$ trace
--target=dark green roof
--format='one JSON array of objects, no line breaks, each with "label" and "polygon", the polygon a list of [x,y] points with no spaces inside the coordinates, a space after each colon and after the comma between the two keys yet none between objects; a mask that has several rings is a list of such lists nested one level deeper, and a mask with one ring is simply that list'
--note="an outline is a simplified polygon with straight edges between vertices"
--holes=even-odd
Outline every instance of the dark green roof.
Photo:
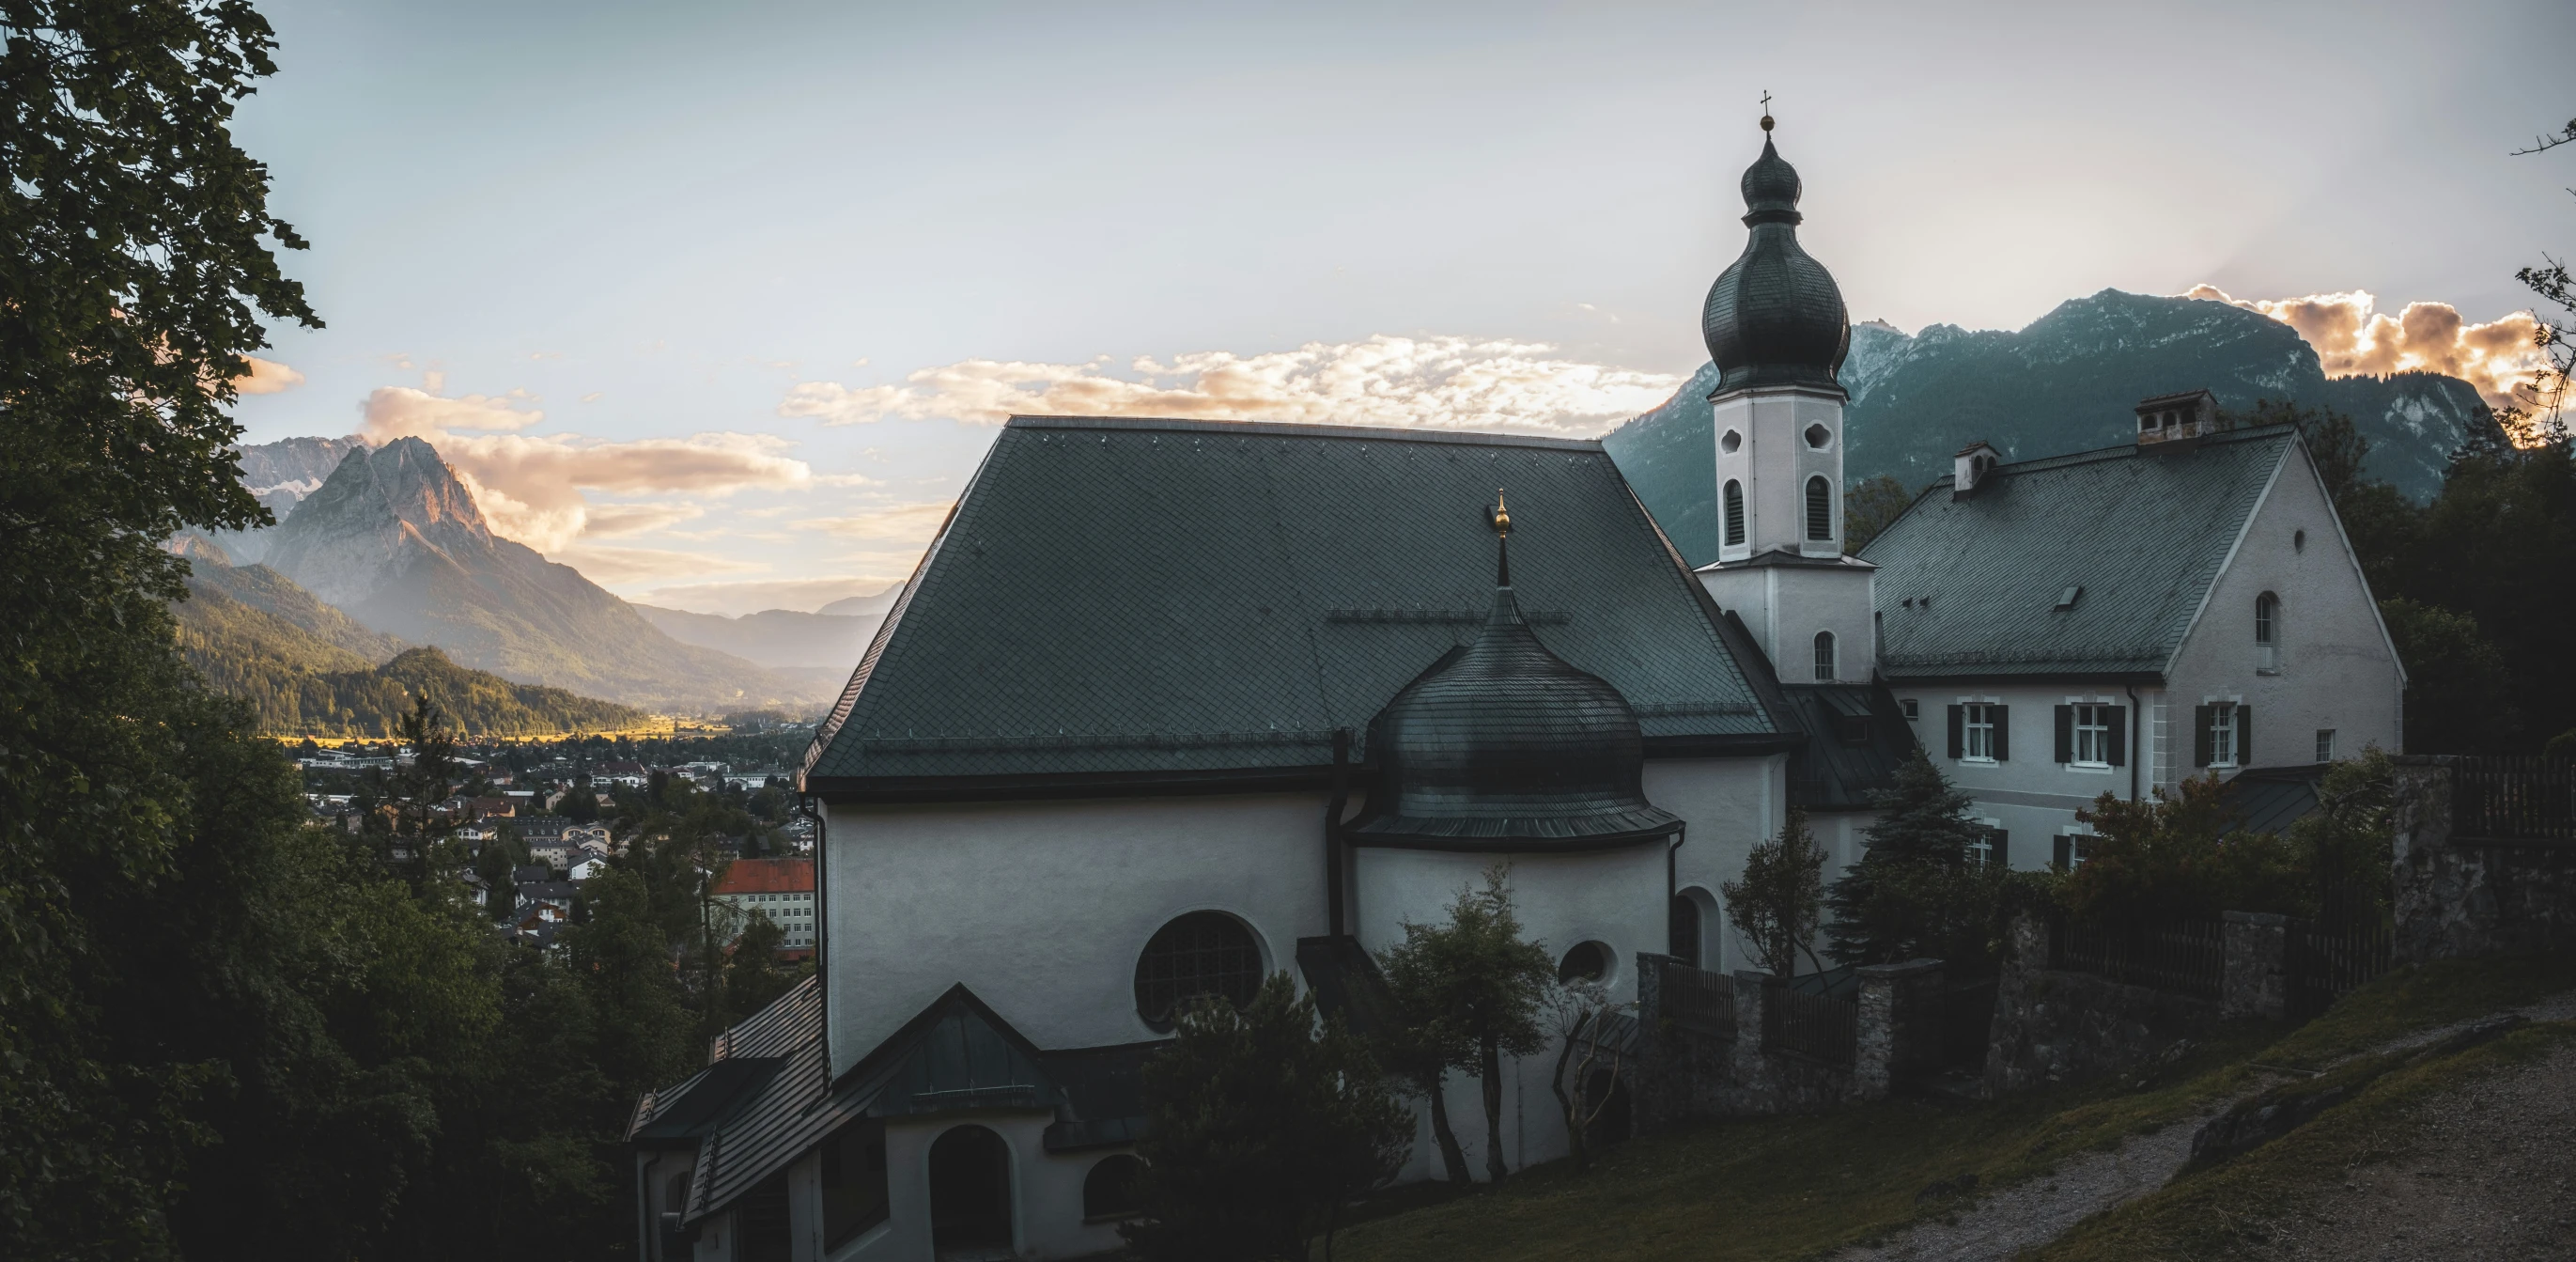
[{"label": "dark green roof", "polygon": [[[1875,564],[1881,671],[1891,679],[2026,675],[2159,675],[2166,669],[2265,488],[2297,437],[2289,425],[2228,432],[2164,451],[2128,446],[1998,466],[1966,497],[1955,497],[1950,477],[1936,482],[1860,555]],[[2082,589],[2071,609],[2055,608],[2069,587]]]},{"label": "dark green roof", "polygon": [[1514,516],[1513,569],[1522,608],[1550,648],[1577,667],[1609,681],[1636,709],[1649,749],[1770,738],[1777,729],[1743,669],[1711,606],[1597,442],[1277,424],[1022,416],[1005,427],[871,646],[808,758],[808,788],[825,794],[993,777],[1138,777],[1281,772],[1330,766],[1333,731],[1348,727],[1363,744],[1366,725],[1397,691],[1484,624],[1492,599],[1493,545],[1485,510],[1504,487]]}]

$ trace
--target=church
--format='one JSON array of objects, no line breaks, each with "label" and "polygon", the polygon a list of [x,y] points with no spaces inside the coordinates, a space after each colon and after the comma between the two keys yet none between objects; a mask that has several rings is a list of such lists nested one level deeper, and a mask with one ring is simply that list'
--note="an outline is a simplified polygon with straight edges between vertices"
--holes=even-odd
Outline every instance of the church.
[{"label": "church", "polygon": [[[1798,244],[1800,181],[1769,141],[1742,179],[1748,242],[1710,290],[1702,328],[1719,377],[1709,489],[1723,516],[1720,559],[1688,567],[1597,441],[1314,425],[1021,416],[1003,428],[818,733],[800,787],[820,811],[817,976],[717,1040],[701,1073],[640,1100],[631,1126],[642,1255],[653,1262],[1076,1257],[1117,1247],[1137,1164],[1142,1064],[1192,995],[1242,997],[1276,971],[1329,998],[1490,867],[1504,863],[1526,933],[1579,975],[1633,998],[1637,956],[1662,952],[1711,971],[1745,966],[1715,894],[1796,805],[1839,866],[1857,859],[1872,793],[1919,747],[1973,798],[1990,831],[1985,861],[2025,868],[2083,860],[2078,808],[2105,791],[2139,797],[2207,768],[2233,774],[2397,746],[2402,672],[2317,474],[2294,428],[2223,430],[2205,393],[2147,401],[2133,446],[2014,464],[1977,445],[1858,556],[1845,551],[1842,366],[1850,325],[1837,284]],[[1548,1054],[1505,1064],[1503,1157],[1514,1168],[1564,1154]],[[1451,1115],[1481,1118],[1474,1080],[1451,1076]],[[1404,1179],[1436,1177],[1426,1121]],[[1482,1125],[1459,1132],[1481,1170]]]}]

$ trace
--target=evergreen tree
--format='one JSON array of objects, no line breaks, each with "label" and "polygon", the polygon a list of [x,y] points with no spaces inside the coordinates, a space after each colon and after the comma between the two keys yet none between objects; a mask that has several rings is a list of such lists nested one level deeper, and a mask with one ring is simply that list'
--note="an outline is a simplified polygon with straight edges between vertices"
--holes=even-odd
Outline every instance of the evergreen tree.
[{"label": "evergreen tree", "polygon": [[1268,977],[1249,1006],[1239,1012],[1223,999],[1205,999],[1180,1013],[1173,1040],[1146,1062],[1145,1079],[1148,1131],[1138,1150],[1146,1163],[1140,1186],[1147,1215],[1120,1228],[1135,1251],[1146,1259],[1198,1262],[1308,1258],[1312,1238],[1324,1235],[1326,1258],[1342,1205],[1393,1177],[1406,1155],[1412,1123],[1365,1047],[1336,1021],[1318,1022],[1312,996],[1300,996],[1287,974]]},{"label": "evergreen tree", "polygon": [[1472,1072],[1479,1078],[1486,1123],[1486,1167],[1489,1180],[1499,1184],[1509,1175],[1500,1140],[1502,1102],[1501,1055],[1537,1055],[1547,1042],[1539,1011],[1555,978],[1549,955],[1542,946],[1523,940],[1507,887],[1507,866],[1487,870],[1484,889],[1462,888],[1443,924],[1403,923],[1404,941],[1381,953],[1378,963],[1400,1008],[1419,1022],[1417,1037],[1451,1057],[1450,1067]]},{"label": "evergreen tree", "polygon": [[1842,965],[1893,963],[1923,957],[1982,964],[1991,955],[1992,928],[1999,904],[2002,874],[1969,863],[1970,848],[1982,840],[1985,830],[1966,815],[1971,799],[1955,790],[1919,748],[1897,769],[1893,785],[1874,800],[1881,817],[1866,831],[1863,856],[1832,884],[1826,900],[1834,916],[1825,927],[1829,953]]}]

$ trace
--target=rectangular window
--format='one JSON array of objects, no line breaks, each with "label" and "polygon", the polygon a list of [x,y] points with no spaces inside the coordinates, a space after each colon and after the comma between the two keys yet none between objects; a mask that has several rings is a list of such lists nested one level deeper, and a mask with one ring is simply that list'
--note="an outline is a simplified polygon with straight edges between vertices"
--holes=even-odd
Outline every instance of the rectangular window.
[{"label": "rectangular window", "polygon": [[2061,871],[2069,871],[2082,865],[2089,856],[2089,850],[2092,836],[2078,834],[2057,835],[2054,839],[2054,866]]},{"label": "rectangular window", "polygon": [[1984,869],[1993,865],[1995,855],[1993,841],[1994,835],[1991,830],[1979,834],[1976,840],[1969,845],[1967,851],[1967,865],[1974,869]]},{"label": "rectangular window", "polygon": [[2336,759],[2336,729],[2317,729],[2315,735],[2315,761],[2320,763],[2331,762]]},{"label": "rectangular window", "polygon": [[2110,762],[2111,707],[2103,705],[2075,705],[2073,709],[2073,762],[2082,765],[2107,767]]},{"label": "rectangular window", "polygon": [[2210,756],[2209,765],[2216,767],[2234,767],[2239,761],[2239,745],[2236,706],[2222,703],[2210,706],[2210,724],[2209,728]]},{"label": "rectangular window", "polygon": [[1901,701],[1901,707],[1904,718],[1910,721],[1919,720],[1919,705],[1917,700],[1908,698]]},{"label": "rectangular window", "polygon": [[1973,761],[1998,761],[1997,712],[2002,708],[1990,704],[1971,703],[1964,705],[1964,758]]}]

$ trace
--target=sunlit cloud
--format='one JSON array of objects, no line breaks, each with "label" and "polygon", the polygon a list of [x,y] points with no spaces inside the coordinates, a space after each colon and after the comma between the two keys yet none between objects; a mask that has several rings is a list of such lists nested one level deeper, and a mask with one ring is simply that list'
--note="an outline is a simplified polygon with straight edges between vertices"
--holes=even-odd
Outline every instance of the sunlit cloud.
[{"label": "sunlit cloud", "polygon": [[306,379],[301,373],[285,364],[252,356],[243,356],[249,371],[231,381],[232,388],[240,395],[261,395],[279,393],[302,385]]},{"label": "sunlit cloud", "polygon": [[846,597],[874,595],[909,576],[910,566],[876,572],[801,579],[753,580],[660,586],[633,595],[641,603],[696,612],[738,616],[768,609],[786,609],[809,612]]},{"label": "sunlit cloud", "polygon": [[1682,382],[1679,377],[1556,358],[1552,344],[1446,336],[1417,338],[1378,336],[1347,344],[1310,343],[1295,350],[1245,355],[1220,350],[1182,354],[1167,364],[1144,356],[1128,364],[1129,376],[1113,376],[1105,363],[1063,364],[971,360],[913,371],[901,385],[851,387],[835,382],[801,382],[780,403],[779,414],[843,426],[892,419],[950,419],[969,424],[997,424],[1013,414],[1116,415],[1592,434],[1663,403]]},{"label": "sunlit cloud", "polygon": [[[587,490],[619,495],[683,494],[720,497],[740,490],[804,488],[815,480],[808,464],[781,454],[794,444],[778,436],[736,433],[702,433],[688,437],[609,441],[568,434],[531,435],[518,432],[544,419],[523,394],[450,398],[404,387],[383,387],[369,394],[361,437],[378,444],[409,435],[431,442],[465,482],[496,531],[551,555],[589,531],[595,518],[606,523],[605,533],[630,534],[653,527],[637,510],[670,511],[662,506],[615,506],[622,511],[594,510],[582,493]],[[694,509],[660,524],[697,515]]]},{"label": "sunlit cloud", "polygon": [[671,550],[583,544],[553,550],[549,558],[574,567],[592,581],[611,586],[762,571],[766,566],[723,556]]},{"label": "sunlit cloud", "polygon": [[2414,370],[2453,375],[2473,385],[2492,407],[2513,404],[2515,386],[2526,383],[2545,361],[2534,340],[2539,326],[2530,312],[2517,312],[2486,323],[2469,323],[2451,304],[2415,301],[2393,316],[2376,310],[2377,298],[2364,290],[2276,300],[2239,300],[2206,283],[2189,290],[2186,297],[2224,302],[2264,314],[2292,326],[2316,349],[2328,377],[2379,375]]},{"label": "sunlit cloud", "polygon": [[790,523],[797,528],[823,532],[838,538],[871,541],[896,541],[927,544],[954,505],[952,500],[894,505],[853,515],[805,519]]},{"label": "sunlit cloud", "polygon": [[705,511],[697,505],[685,503],[647,504],[596,504],[587,506],[583,534],[587,537],[619,537],[658,531],[679,522],[693,520],[703,516]]}]

